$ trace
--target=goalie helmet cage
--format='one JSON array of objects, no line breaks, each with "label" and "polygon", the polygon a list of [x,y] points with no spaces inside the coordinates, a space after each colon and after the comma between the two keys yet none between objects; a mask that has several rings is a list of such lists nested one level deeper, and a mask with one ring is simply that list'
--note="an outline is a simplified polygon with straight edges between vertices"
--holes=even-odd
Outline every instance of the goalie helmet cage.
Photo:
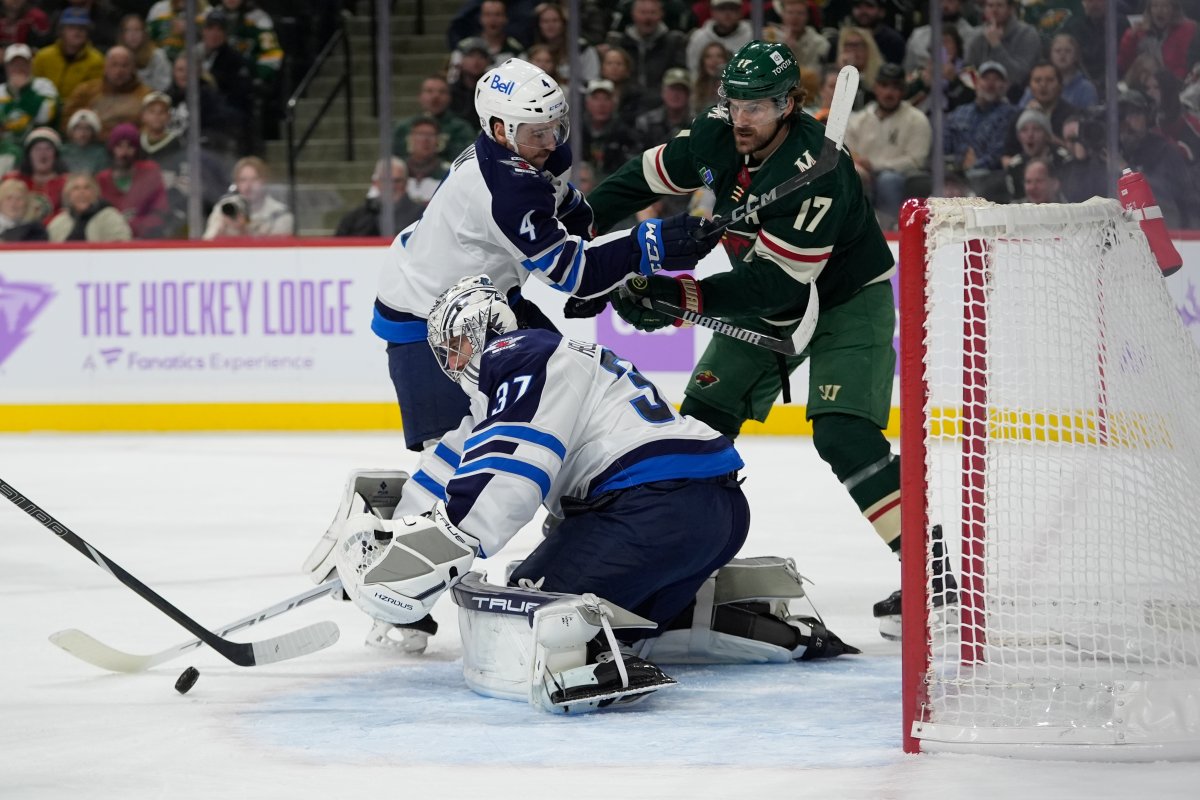
[{"label": "goalie helmet cage", "polygon": [[[1200,757],[1200,389],[1200,355],[1178,316],[1142,233],[1115,201],[1096,199],[1079,205],[995,205],[973,199],[911,201],[903,208],[900,244],[903,702],[905,750],[1096,760],[1149,760]],[[940,524],[948,562],[959,581],[958,604],[944,603],[932,556],[931,530]]]}]

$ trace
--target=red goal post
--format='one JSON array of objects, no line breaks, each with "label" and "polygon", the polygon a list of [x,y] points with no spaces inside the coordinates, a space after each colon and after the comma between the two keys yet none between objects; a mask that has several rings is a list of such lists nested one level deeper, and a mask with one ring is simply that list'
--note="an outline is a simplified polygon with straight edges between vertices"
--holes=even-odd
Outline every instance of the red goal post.
[{"label": "red goal post", "polygon": [[[902,212],[900,246],[900,332],[904,748],[910,752],[936,750],[1036,757],[1136,760],[1200,758],[1200,356],[1173,305],[1141,230],[1115,201],[1098,199],[1075,205],[994,205],[974,198],[909,201]],[[957,598],[934,595],[931,530],[940,524],[950,569],[958,578]]]}]

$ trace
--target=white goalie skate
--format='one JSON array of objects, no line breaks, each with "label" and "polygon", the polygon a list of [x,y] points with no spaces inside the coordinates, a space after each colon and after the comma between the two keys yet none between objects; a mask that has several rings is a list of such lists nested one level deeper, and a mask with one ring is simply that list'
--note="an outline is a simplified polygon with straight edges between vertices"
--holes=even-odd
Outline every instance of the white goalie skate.
[{"label": "white goalie skate", "polygon": [[425,652],[430,637],[437,632],[438,626],[430,615],[412,625],[398,625],[375,618],[364,642],[367,646],[381,650],[398,652],[410,655],[418,655]]}]

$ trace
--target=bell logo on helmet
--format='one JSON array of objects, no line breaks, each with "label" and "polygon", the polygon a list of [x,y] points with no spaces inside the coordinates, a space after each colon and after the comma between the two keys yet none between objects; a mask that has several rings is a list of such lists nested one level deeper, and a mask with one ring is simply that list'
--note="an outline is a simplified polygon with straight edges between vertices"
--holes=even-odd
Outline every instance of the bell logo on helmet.
[{"label": "bell logo on helmet", "polygon": [[516,82],[515,79],[505,82],[499,74],[494,74],[489,88],[505,94],[511,95],[514,91]]}]

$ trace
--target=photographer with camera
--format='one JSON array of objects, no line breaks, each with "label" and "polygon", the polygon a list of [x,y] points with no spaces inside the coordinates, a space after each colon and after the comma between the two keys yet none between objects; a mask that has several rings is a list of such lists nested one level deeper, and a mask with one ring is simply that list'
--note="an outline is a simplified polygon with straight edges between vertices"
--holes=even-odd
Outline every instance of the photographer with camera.
[{"label": "photographer with camera", "polygon": [[209,216],[203,238],[207,240],[231,237],[254,237],[291,236],[293,231],[293,215],[284,204],[268,195],[266,188],[269,172],[265,162],[258,157],[249,156],[238,160],[233,169],[233,185],[229,193],[219,199]]},{"label": "photographer with camera", "polygon": [[1062,192],[1067,202],[1075,203],[1084,201],[1094,196],[1108,196],[1108,155],[1105,147],[1106,133],[1102,117],[1097,113],[1082,111],[1067,118],[1063,124],[1063,140],[1071,159],[1062,166],[1060,177]]}]

